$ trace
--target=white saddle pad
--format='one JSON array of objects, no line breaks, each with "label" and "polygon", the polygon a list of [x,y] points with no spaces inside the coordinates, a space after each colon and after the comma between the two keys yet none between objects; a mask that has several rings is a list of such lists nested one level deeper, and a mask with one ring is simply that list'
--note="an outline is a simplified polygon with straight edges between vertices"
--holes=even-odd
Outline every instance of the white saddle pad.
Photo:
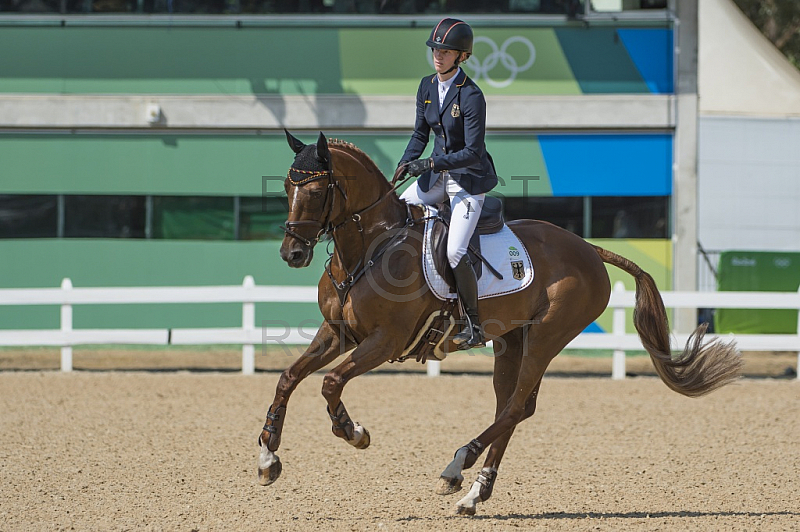
[{"label": "white saddle pad", "polygon": [[[534,274],[531,258],[520,240],[505,224],[500,232],[488,235],[481,235],[481,253],[504,278],[500,280],[483,264],[481,277],[478,281],[479,300],[514,293],[527,287],[533,282]],[[426,217],[430,217],[426,222],[423,247],[423,271],[428,285],[436,297],[442,300],[457,298],[457,293],[451,292],[447,283],[435,268],[431,246],[430,232],[434,223],[434,218],[438,212],[434,207],[424,205]]]}]

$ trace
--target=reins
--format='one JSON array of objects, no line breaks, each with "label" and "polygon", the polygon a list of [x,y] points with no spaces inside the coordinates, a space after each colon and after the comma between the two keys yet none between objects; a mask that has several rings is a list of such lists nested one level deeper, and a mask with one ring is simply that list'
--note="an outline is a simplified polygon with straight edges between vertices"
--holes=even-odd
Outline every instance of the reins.
[{"label": "reins", "polygon": [[[322,221],[312,220],[288,221],[281,227],[286,234],[311,247],[330,233],[333,243],[334,252],[329,251],[325,270],[337,292],[342,307],[350,289],[376,262],[383,254],[396,244],[405,229],[424,219],[414,220],[410,206],[406,204],[406,218],[403,227],[390,239],[366,262],[366,242],[361,221],[364,214],[373,209],[396,192],[397,188],[408,180],[408,176],[404,176],[405,165],[399,166],[392,179],[390,189],[376,200],[366,207],[352,214],[334,226],[329,218],[334,214],[336,194],[334,188],[338,189],[344,201],[347,201],[347,195],[337,179],[335,179],[331,160],[326,170],[311,171],[291,167],[287,176],[290,184],[296,187],[301,187],[308,183],[327,178],[328,182],[325,195]],[[358,255],[359,259],[351,271],[346,265],[341,254],[341,246],[337,244],[336,232],[351,222],[355,223],[358,232],[361,237],[361,249]],[[330,265],[335,251],[345,274],[344,281],[336,282]],[[311,240],[297,233],[294,229],[306,225],[312,225],[319,228],[317,235]],[[292,179],[292,172],[304,176],[299,179]]]}]

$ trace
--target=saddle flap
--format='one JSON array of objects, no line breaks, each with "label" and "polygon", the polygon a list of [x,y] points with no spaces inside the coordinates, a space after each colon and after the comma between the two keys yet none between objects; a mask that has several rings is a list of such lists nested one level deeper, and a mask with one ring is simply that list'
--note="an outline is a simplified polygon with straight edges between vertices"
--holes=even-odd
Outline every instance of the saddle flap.
[{"label": "saddle flap", "polygon": [[504,225],[503,206],[502,201],[496,197],[486,195],[483,204],[476,232],[480,234],[492,234],[501,231]]},{"label": "saddle flap", "polygon": [[[480,276],[478,280],[479,300],[514,293],[524,289],[532,283],[534,278],[533,263],[525,246],[519,238],[508,226],[504,225],[503,229],[497,233],[480,237],[481,255],[489,261],[483,268],[494,268],[500,275],[489,274]],[[427,205],[424,209],[426,218],[423,241],[422,268],[426,282],[434,295],[442,301],[456,298],[452,279],[448,282],[441,272],[450,270],[446,255],[446,224],[441,221],[435,208]],[[432,237],[434,230],[439,234]]]},{"label": "saddle flap", "polygon": [[[447,239],[449,231],[449,219],[450,209],[449,204],[441,203],[436,205],[437,209],[447,209],[448,216],[445,221],[440,218],[436,219],[429,236],[430,240],[429,245],[433,252],[433,259],[435,267],[440,276],[446,281],[450,288],[454,291],[456,286],[455,279],[447,257]],[[473,253],[471,249],[468,249],[467,253],[476,275],[476,279],[480,279],[483,269],[482,261]],[[475,249],[480,253],[480,236],[477,231],[472,236],[470,240],[470,246]]]}]

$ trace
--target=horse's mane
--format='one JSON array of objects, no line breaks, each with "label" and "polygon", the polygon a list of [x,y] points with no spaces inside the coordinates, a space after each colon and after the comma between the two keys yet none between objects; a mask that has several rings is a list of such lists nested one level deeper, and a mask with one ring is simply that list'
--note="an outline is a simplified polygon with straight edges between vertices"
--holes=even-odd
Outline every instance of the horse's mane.
[{"label": "horse's mane", "polygon": [[336,147],[349,152],[358,160],[359,160],[368,172],[373,173],[381,177],[388,182],[386,177],[371,158],[362,150],[352,143],[338,139],[331,139],[327,142],[329,147]]}]

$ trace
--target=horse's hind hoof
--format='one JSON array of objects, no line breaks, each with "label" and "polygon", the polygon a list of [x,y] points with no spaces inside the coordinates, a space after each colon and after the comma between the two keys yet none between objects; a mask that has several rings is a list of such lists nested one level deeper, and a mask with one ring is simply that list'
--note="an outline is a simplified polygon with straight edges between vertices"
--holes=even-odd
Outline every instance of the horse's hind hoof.
[{"label": "horse's hind hoof", "polygon": [[360,440],[356,446],[355,444],[355,448],[361,450],[368,448],[371,442],[370,434],[367,429],[362,427],[363,429],[363,434]]},{"label": "horse's hind hoof", "polygon": [[273,483],[280,477],[282,470],[282,464],[277,456],[272,453],[269,453],[270,456],[265,463],[263,450],[260,459],[260,463],[258,469],[258,481],[260,485],[265,486],[271,485]]},{"label": "horse's hind hoof", "polygon": [[476,507],[474,506],[457,506],[456,510],[456,514],[459,515],[474,516],[476,512]]},{"label": "horse's hind hoof", "polygon": [[351,445],[355,448],[361,450],[365,449],[370,446],[371,440],[370,435],[367,429],[358,423],[354,423],[353,436],[352,440],[345,440]]},{"label": "horse's hind hoof", "polygon": [[436,490],[436,493],[440,495],[450,495],[456,493],[462,489],[462,485],[463,477],[459,478],[447,478],[442,476],[440,479],[439,485]]}]

